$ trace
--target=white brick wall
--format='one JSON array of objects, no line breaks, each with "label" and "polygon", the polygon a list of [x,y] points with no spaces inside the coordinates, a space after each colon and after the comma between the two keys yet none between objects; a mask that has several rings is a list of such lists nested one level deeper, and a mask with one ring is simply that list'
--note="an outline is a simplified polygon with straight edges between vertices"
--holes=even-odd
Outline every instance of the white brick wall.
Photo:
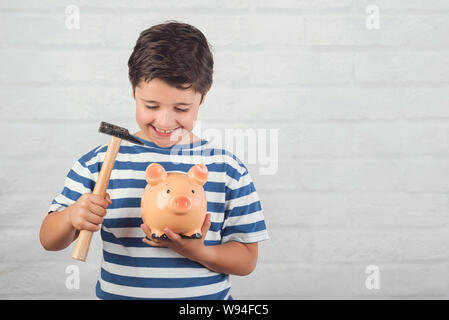
[{"label": "white brick wall", "polygon": [[[449,106],[447,97],[449,84],[449,2],[444,0],[295,0],[176,1],[59,1],[5,0],[0,3],[0,128],[2,156],[0,160],[0,284],[0,298],[93,298],[101,248],[97,233],[87,263],[78,263],[70,258],[72,248],[59,252],[44,252],[38,240],[39,227],[51,200],[61,189],[64,178],[75,159],[106,139],[96,131],[100,120],[110,121],[137,131],[127,75],[127,60],[140,31],[154,24],[172,19],[191,23],[202,30],[212,45],[216,64],[213,88],[200,112],[202,129],[250,128],[279,129],[279,159],[277,176],[259,175],[260,164],[248,164],[261,198],[271,239],[260,244],[259,263],[255,272],[247,277],[232,277],[234,297],[251,299],[312,298],[449,298],[449,234]],[[65,268],[71,264],[80,266],[81,290],[67,290]],[[378,265],[380,272],[380,290],[368,290],[365,286],[367,265]],[[65,7],[72,4],[80,8],[80,30],[67,30]],[[367,5],[377,5],[380,12],[380,29],[368,30],[365,25]]]}]

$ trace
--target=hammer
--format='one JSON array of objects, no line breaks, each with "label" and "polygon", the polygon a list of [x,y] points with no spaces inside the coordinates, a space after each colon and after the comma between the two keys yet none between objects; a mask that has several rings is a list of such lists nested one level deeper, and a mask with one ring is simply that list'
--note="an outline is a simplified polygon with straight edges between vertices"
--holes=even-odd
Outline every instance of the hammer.
[{"label": "hammer", "polygon": [[[136,144],[143,145],[143,143],[132,136],[127,129],[105,122],[101,122],[99,129],[99,132],[107,134],[112,136],[108,145],[103,164],[99,173],[98,178],[93,191],[93,194],[99,195],[105,199],[107,187],[109,183],[110,177],[120,146],[122,139],[129,141]],[[81,230],[78,237],[75,247],[73,251],[72,258],[82,261],[86,261],[86,259],[93,233],[87,230]]]}]

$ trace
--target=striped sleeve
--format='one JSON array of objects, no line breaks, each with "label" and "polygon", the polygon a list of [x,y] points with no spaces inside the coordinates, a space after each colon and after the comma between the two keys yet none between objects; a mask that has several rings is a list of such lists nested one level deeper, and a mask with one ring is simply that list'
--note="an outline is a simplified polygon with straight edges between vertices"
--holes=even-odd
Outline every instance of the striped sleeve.
[{"label": "striped sleeve", "polygon": [[92,192],[95,185],[95,179],[93,175],[81,157],[73,166],[69,172],[65,180],[63,189],[61,193],[54,198],[48,210],[48,213],[55,211],[61,211],[63,210],[78,200],[81,195]]},{"label": "striped sleeve", "polygon": [[222,230],[222,243],[233,241],[247,243],[251,243],[269,239],[267,230],[260,201],[250,175],[246,167],[240,163],[243,172],[237,177],[230,178],[230,180],[226,187],[226,192],[225,215]]}]

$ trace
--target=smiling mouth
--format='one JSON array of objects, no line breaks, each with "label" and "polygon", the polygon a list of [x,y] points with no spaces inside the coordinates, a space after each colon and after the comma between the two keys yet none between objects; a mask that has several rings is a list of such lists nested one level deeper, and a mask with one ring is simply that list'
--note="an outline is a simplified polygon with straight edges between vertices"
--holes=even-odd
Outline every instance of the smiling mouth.
[{"label": "smiling mouth", "polygon": [[176,128],[174,129],[166,130],[160,129],[156,127],[153,128],[157,129],[155,130],[161,133],[169,133],[173,132]]},{"label": "smiling mouth", "polygon": [[177,127],[173,129],[161,129],[156,127],[152,125],[150,125],[156,132],[157,133],[164,135],[169,135],[174,131],[177,129],[181,128],[179,127]]}]

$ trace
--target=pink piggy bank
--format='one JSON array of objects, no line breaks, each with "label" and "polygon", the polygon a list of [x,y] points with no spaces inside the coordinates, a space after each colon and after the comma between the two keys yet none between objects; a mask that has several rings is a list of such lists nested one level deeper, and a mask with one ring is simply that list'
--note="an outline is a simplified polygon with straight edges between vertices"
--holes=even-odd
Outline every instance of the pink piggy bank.
[{"label": "pink piggy bank", "polygon": [[169,239],[163,232],[164,228],[167,227],[184,238],[202,238],[201,229],[206,215],[207,207],[207,202],[205,192],[202,186],[207,182],[208,174],[207,166],[201,164],[195,165],[186,174],[174,172],[168,174],[163,167],[157,163],[151,163],[146,170],[146,180],[148,183],[145,188],[141,203],[142,220],[151,230],[153,238]]}]

